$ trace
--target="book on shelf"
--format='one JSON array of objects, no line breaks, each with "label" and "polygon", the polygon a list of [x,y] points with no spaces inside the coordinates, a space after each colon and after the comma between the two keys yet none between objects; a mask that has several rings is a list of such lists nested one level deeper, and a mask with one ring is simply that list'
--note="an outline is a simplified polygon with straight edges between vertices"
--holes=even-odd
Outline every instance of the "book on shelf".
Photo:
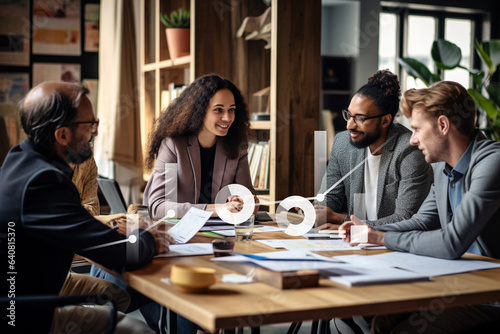
[{"label": "book on shelf", "polygon": [[255,147],[256,144],[254,142],[250,142],[248,145],[247,152],[248,156],[247,157],[249,164],[249,166],[253,155],[253,154]]},{"label": "book on shelf", "polygon": [[264,145],[260,163],[260,168],[258,184],[258,185],[255,186],[260,189],[264,189],[268,188],[268,187],[265,181],[266,179],[266,172],[268,172],[269,158],[269,146],[267,141]]},{"label": "book on shelf", "polygon": [[251,179],[252,185],[257,189],[264,189],[268,188],[269,161],[269,143],[266,141],[261,141],[257,143],[253,142],[249,143],[248,150],[248,156],[249,168]]},{"label": "book on shelf", "polygon": [[268,150],[267,151],[267,157],[265,173],[264,178],[264,188],[262,189],[270,189],[269,178],[270,169],[271,157],[271,148],[269,140],[267,143]]},{"label": "book on shelf", "polygon": [[170,102],[170,91],[168,90],[163,90],[161,91],[160,104],[160,110],[163,111],[167,108]]},{"label": "book on shelf", "polygon": [[252,185],[256,186],[255,185],[255,182],[257,178],[260,164],[260,162],[263,146],[261,143],[257,143],[255,147],[251,162],[250,163],[250,172]]},{"label": "book on shelf", "polygon": [[164,90],[161,91],[160,100],[160,110],[163,111],[169,106],[169,104],[177,98],[187,86],[182,84],[180,85],[176,84],[172,82],[168,85],[168,89]]}]

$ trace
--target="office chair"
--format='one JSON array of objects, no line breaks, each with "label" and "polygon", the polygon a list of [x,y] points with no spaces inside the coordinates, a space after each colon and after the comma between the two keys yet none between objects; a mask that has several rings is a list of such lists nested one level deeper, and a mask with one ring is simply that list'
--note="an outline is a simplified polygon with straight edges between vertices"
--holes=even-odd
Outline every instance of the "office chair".
[{"label": "office chair", "polygon": [[[113,301],[98,295],[65,296],[51,295],[34,295],[30,296],[18,296],[14,298],[16,304],[16,308],[25,311],[34,311],[41,308],[52,308],[65,306],[69,305],[90,304],[107,305],[109,308],[109,315],[105,333],[114,333],[117,322],[117,311],[116,306]],[[3,310],[9,307],[11,299],[4,297],[0,297],[0,306]]]}]

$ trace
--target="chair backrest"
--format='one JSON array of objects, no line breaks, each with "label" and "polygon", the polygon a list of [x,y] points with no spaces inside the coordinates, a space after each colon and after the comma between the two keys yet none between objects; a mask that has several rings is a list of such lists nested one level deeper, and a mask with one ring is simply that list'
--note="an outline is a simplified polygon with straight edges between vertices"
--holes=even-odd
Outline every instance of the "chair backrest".
[{"label": "chair backrest", "polygon": [[[14,299],[17,312],[37,312],[37,310],[50,308],[61,307],[68,305],[90,305],[94,304],[101,305],[107,305],[109,309],[108,320],[105,333],[108,334],[114,333],[117,325],[117,308],[113,300],[109,300],[107,296],[99,294],[100,295],[84,295],[66,296],[44,295],[17,296],[12,299],[4,297],[0,297],[0,307],[3,309],[7,309],[11,304]],[[20,326],[24,328],[35,328],[38,324],[36,322],[29,324],[25,323]]]},{"label": "chair backrest", "polygon": [[124,199],[120,188],[118,183],[114,179],[110,179],[99,177],[97,177],[97,181],[100,188],[110,208],[110,214],[125,213],[127,212],[127,205]]},{"label": "chair backrest", "polygon": [[0,165],[1,167],[6,156],[10,149],[10,145],[8,133],[7,134],[7,129],[4,118],[3,116],[0,116]]}]

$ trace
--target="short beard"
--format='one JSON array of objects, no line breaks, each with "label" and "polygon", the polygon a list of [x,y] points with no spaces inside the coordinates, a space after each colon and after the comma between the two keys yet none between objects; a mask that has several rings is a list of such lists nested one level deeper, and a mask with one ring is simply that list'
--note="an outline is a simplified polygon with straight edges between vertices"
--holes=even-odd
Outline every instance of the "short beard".
[{"label": "short beard", "polygon": [[66,145],[66,161],[71,164],[76,165],[80,164],[86,161],[92,157],[93,153],[93,151],[89,144],[87,148],[87,149],[84,150],[79,152],[76,151],[68,145],[67,147]]},{"label": "short beard", "polygon": [[381,137],[382,131],[381,127],[379,122],[376,129],[376,133],[371,135],[369,135],[365,133],[365,138],[359,141],[354,142],[351,136],[350,141],[350,142],[354,147],[359,148],[365,148],[373,144],[374,143]]}]

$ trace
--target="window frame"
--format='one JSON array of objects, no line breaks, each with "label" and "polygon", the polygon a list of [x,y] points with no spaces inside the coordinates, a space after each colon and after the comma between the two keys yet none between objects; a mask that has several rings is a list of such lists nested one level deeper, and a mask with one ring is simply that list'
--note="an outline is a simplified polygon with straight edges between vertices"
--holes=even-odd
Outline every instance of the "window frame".
[{"label": "window frame", "polygon": [[[436,19],[436,35],[438,39],[443,39],[445,35],[445,19],[466,19],[472,21],[472,41],[485,39],[485,25],[488,25],[490,21],[490,16],[487,12],[473,9],[451,8],[443,8],[436,6],[424,6],[413,4],[389,3],[382,0],[380,13],[388,13],[395,14],[397,18],[396,59],[403,57],[407,57],[408,29],[408,17],[411,15],[433,17]],[[470,66],[475,69],[481,68],[481,62],[477,54],[474,49],[474,45],[471,45],[471,62]],[[402,85],[402,89],[406,89],[406,79],[408,75],[396,60],[396,69]],[[430,69],[433,73],[437,73],[442,76],[442,70],[438,70],[435,65]]]}]

